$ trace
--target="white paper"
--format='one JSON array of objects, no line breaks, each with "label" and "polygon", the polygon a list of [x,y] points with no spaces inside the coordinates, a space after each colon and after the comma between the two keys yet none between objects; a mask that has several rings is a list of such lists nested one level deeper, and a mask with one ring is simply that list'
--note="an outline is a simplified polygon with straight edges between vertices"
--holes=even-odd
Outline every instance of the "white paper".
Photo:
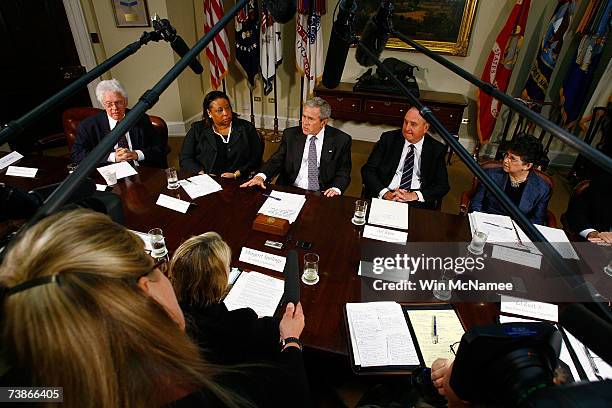
[{"label": "white paper", "polygon": [[551,244],[554,248],[563,258],[568,259],[580,259],[576,252],[569,240],[563,229],[553,228],[545,226],[539,225],[534,225]]},{"label": "white paper", "polygon": [[377,240],[387,242],[396,243],[400,244],[405,245],[407,241],[407,233],[405,232],[388,229],[369,225],[365,225],[363,233],[363,237]]},{"label": "white paper", "polygon": [[107,185],[97,184],[96,182],[96,190],[99,191],[105,191],[107,187]]},{"label": "white paper", "polygon": [[6,172],[7,177],[8,176],[15,176],[20,177],[35,178],[36,174],[38,170],[37,168],[24,167],[14,166],[9,166]]},{"label": "white paper", "polygon": [[126,161],[122,162],[116,163],[110,165],[104,166],[97,169],[99,173],[103,176],[110,170],[115,170],[117,180],[134,175],[138,174],[136,170]]},{"label": "white paper", "polygon": [[230,271],[230,273],[228,277],[228,284],[233,285],[243,271],[240,270],[240,269],[233,267],[232,267]]},{"label": "white paper", "polygon": [[507,245],[508,244],[518,244],[518,238],[510,217],[503,215],[491,214],[479,212],[473,212],[469,214],[470,227],[473,234],[475,230],[487,233],[487,242]]},{"label": "white paper", "polygon": [[394,302],[373,302],[371,303],[347,303],[346,308],[355,364],[363,367],[397,365],[420,365],[415,345],[411,336],[400,305]]},{"label": "white paper", "polygon": [[[433,362],[438,358],[443,358],[454,359],[454,354],[450,351],[450,346],[455,343],[460,341],[465,331],[454,309],[415,309],[405,311],[410,319],[413,328],[426,366],[430,367]],[[433,317],[436,316],[436,331],[438,338],[438,343],[433,343]]]},{"label": "white paper", "polygon": [[23,155],[16,151],[14,151],[0,158],[0,170],[10,165],[24,157]]},{"label": "white paper", "polygon": [[368,223],[373,224],[380,225],[404,230],[408,230],[408,215],[409,207],[407,203],[404,203],[374,198],[373,197],[369,214]]},{"label": "white paper", "polygon": [[286,261],[285,257],[280,256],[257,250],[246,247],[243,247],[239,259],[242,263],[243,262],[262,267],[276,271],[283,272]]},{"label": "white paper", "polygon": [[[567,330],[564,331],[568,338],[570,344],[587,376],[590,381],[598,381],[597,373],[603,379],[612,379],[612,367],[591,350],[582,343]],[[596,374],[595,368],[597,372]]]},{"label": "white paper", "polygon": [[258,212],[258,213],[278,218],[287,219],[291,225],[296,220],[307,198],[303,195],[288,193],[277,191],[272,191],[267,199]]},{"label": "white paper", "polygon": [[134,230],[129,230],[141,238],[145,245],[145,251],[152,251],[152,249],[153,249],[151,244],[149,235],[146,233],[141,232]]},{"label": "white paper", "polygon": [[491,257],[513,263],[537,269],[540,269],[542,256],[528,252],[514,249],[498,245],[493,245]]},{"label": "white paper", "polygon": [[205,174],[206,175],[199,175],[191,177],[186,180],[180,180],[179,183],[183,188],[188,195],[193,199],[213,193],[222,190],[221,185],[211,178],[209,175]]},{"label": "white paper", "polygon": [[558,322],[558,306],[553,304],[546,303],[528,300],[505,295],[501,295],[501,306],[500,308],[501,312],[514,314],[522,316],[554,322]]},{"label": "white paper", "polygon": [[241,274],[224,300],[225,304],[229,311],[247,307],[253,309],[259,317],[269,316],[273,316],[276,309],[284,292],[284,281],[256,272],[245,272]]},{"label": "white paper", "polygon": [[182,213],[186,213],[188,209],[190,204],[189,202],[178,199],[162,194],[161,193],[156,203],[156,204]]}]

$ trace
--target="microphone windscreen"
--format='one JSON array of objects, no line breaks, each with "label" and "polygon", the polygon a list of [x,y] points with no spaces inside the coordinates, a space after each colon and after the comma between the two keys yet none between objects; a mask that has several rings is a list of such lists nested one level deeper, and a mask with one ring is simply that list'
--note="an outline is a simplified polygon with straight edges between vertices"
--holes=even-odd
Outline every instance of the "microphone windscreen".
[{"label": "microphone windscreen", "polygon": [[300,284],[299,273],[298,254],[294,249],[287,252],[286,263],[284,269],[284,293],[283,298],[285,304],[291,302],[296,305],[300,300]]},{"label": "microphone windscreen", "polygon": [[563,309],[559,316],[559,323],[606,362],[612,365],[612,348],[610,348],[610,339],[612,339],[612,325],[588,309],[583,304],[575,303]]},{"label": "microphone windscreen", "polygon": [[288,22],[293,19],[294,15],[296,14],[297,8],[296,0],[267,0],[267,8],[274,21],[283,24]]},{"label": "microphone windscreen", "polygon": [[[189,48],[183,39],[178,34],[174,40],[170,43],[173,50],[182,58],[189,50]],[[193,58],[189,63],[190,68],[197,74],[201,74],[203,72],[203,68],[197,58]]]},{"label": "microphone windscreen", "polygon": [[[393,10],[393,6],[392,2],[386,2],[379,7],[376,14],[370,17],[367,22],[360,39],[360,44],[364,45],[372,51],[378,59],[385,47],[390,35],[390,18]],[[361,65],[367,67],[375,65],[376,60],[370,57],[358,46],[355,55],[357,62]]]},{"label": "microphone windscreen", "polygon": [[339,85],[345,65],[351,43],[347,41],[346,36],[339,35],[336,29],[336,25],[334,25],[330,38],[322,79],[323,85],[328,88],[335,88]]}]

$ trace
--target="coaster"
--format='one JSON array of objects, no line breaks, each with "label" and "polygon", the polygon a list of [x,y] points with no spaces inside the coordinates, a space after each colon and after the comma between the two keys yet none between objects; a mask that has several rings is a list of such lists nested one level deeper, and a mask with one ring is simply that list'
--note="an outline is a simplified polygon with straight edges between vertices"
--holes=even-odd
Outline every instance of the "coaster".
[{"label": "coaster", "polygon": [[363,223],[358,223],[356,222],[354,216],[351,220],[352,223],[357,226],[362,226],[366,224],[365,220],[364,219]]},{"label": "coaster", "polygon": [[467,250],[471,253],[475,255],[482,255],[484,252],[484,247],[479,251],[473,249],[471,245],[468,245],[467,248]]},{"label": "coaster", "polygon": [[302,277],[301,279],[304,284],[309,285],[314,285],[318,283],[319,281],[319,277],[318,275],[315,281],[306,281],[302,275]]}]

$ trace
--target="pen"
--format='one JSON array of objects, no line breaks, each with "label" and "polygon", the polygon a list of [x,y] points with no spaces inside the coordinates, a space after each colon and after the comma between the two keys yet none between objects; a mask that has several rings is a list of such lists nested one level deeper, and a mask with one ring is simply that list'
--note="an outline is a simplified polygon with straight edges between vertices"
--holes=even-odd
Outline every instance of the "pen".
[{"label": "pen", "polygon": [[512,228],[504,226],[503,226],[496,224],[484,221],[482,222],[485,224],[486,224],[494,226],[501,228],[508,229],[508,230],[512,230]]},{"label": "pen", "polygon": [[590,351],[586,345],[583,345],[585,353],[595,376],[600,380],[604,379],[601,376],[597,366],[595,363],[594,359]]},{"label": "pen", "polygon": [[192,181],[188,179],[183,179],[186,181],[192,184],[197,184]]},{"label": "pen", "polygon": [[276,197],[271,195],[271,194],[262,193],[262,195],[276,200],[281,201],[281,198]]},{"label": "pen", "polygon": [[433,333],[432,338],[432,342],[433,344],[437,344],[438,343],[437,326],[437,320],[435,314],[433,317],[432,329]]},{"label": "pen", "polygon": [[518,231],[514,222],[515,221],[511,221],[519,244],[521,246],[526,247],[523,243],[519,235]]},{"label": "pen", "polygon": [[189,202],[190,205],[197,207],[199,205],[197,203],[193,202]]}]

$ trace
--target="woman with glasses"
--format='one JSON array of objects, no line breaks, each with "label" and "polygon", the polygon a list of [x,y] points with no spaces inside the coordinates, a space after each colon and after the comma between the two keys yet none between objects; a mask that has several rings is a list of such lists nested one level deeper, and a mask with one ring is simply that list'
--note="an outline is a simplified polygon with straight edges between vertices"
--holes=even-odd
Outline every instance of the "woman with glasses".
[{"label": "woman with glasses", "polygon": [[217,175],[226,178],[232,178],[249,177],[250,173],[258,169],[261,164],[263,153],[263,145],[253,124],[234,116],[229,98],[225,93],[218,91],[212,91],[207,94],[203,101],[203,120],[194,123],[185,138],[179,157],[180,165],[182,169],[193,173]]},{"label": "woman with glasses", "polygon": [[[170,264],[170,278],[182,309],[185,313],[189,322],[188,330],[198,342],[210,360],[220,363],[238,363],[256,360],[276,359],[279,351],[279,341],[282,337],[279,331],[279,323],[276,319],[268,317],[259,318],[252,309],[246,308],[229,311],[223,302],[228,289],[228,278],[230,270],[231,250],[218,233],[208,232],[187,240],[175,251]],[[249,338],[248,342],[244,344],[244,337]]]},{"label": "woman with glasses", "polygon": [[[72,149],[72,160],[76,163],[80,163],[98,144],[126,115],[128,103],[128,95],[122,85],[115,79],[100,81],[96,88],[96,97],[105,110],[84,120],[78,126],[76,139]],[[121,136],[112,150],[104,160],[104,162],[120,162],[124,161],[135,162],[148,166],[164,168],[166,163],[166,147],[163,143],[159,134],[155,132],[148,116],[144,114],[126,134]]]},{"label": "woman with glasses", "polygon": [[[226,370],[208,363],[200,356],[198,348],[184,332],[185,321],[169,280],[146,253],[141,239],[103,215],[85,210],[77,210],[51,215],[23,233],[9,250],[0,266],[0,302],[3,324],[2,339],[3,359],[12,369],[2,377],[2,385],[49,387],[63,387],[63,406],[71,407],[156,407],[174,403],[178,406],[283,406],[278,394],[266,393],[248,371],[238,369]],[[299,380],[304,374],[300,350],[294,345],[288,345],[287,351],[282,353],[289,373],[267,370],[268,378],[287,378],[287,393],[308,389]],[[303,316],[296,310],[289,310],[285,313],[283,330],[298,336],[303,327]]]},{"label": "woman with glasses", "polygon": [[[533,171],[533,166],[543,158],[543,147],[540,141],[530,135],[517,135],[509,145],[500,168],[492,168],[484,170],[505,193],[510,199],[527,217],[534,224],[546,225],[546,214],[548,202],[552,193],[550,185]],[[470,203],[470,211],[476,211],[495,214],[507,215],[501,205],[481,182],[476,193]]]}]

